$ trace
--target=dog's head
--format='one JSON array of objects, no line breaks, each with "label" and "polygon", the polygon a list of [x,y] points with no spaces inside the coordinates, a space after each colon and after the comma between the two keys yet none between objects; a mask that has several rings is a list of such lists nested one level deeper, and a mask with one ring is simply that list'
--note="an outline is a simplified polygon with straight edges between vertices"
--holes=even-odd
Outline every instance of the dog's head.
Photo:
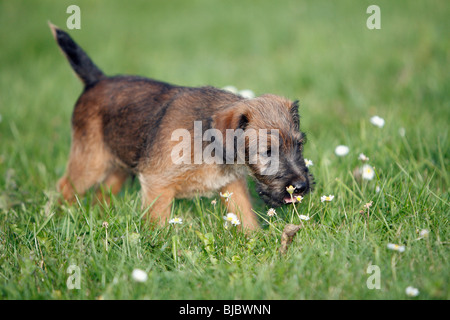
[{"label": "dog's head", "polygon": [[[298,102],[293,102],[287,99],[273,95],[264,95],[256,98],[241,100],[232,104],[216,114],[213,119],[213,126],[221,131],[225,138],[224,152],[226,163],[239,162],[246,165],[257,182],[258,193],[268,205],[275,207],[291,202],[292,198],[304,195],[310,191],[314,183],[313,177],[306,166],[303,156],[303,146],[306,141],[305,134],[300,131],[299,124]],[[286,188],[292,185],[294,189],[291,197]]]}]

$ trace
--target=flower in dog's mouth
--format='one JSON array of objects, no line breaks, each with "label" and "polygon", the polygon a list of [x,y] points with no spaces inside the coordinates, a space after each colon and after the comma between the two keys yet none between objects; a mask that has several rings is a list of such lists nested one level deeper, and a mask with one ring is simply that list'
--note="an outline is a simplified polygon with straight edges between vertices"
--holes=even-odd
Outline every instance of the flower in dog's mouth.
[{"label": "flower in dog's mouth", "polygon": [[290,194],[292,195],[295,190],[295,188],[291,185],[288,187],[286,187],[286,191]]},{"label": "flower in dog's mouth", "polygon": [[291,197],[286,197],[285,196],[284,201],[286,204],[291,203],[298,203],[296,202],[301,203],[303,199],[303,197],[301,196],[289,196]]},{"label": "flower in dog's mouth", "polygon": [[284,202],[287,204],[289,203],[293,203],[294,201],[293,192],[294,194],[295,189],[296,188],[291,185],[287,187],[286,186],[286,190],[288,193],[290,195],[284,198]]}]

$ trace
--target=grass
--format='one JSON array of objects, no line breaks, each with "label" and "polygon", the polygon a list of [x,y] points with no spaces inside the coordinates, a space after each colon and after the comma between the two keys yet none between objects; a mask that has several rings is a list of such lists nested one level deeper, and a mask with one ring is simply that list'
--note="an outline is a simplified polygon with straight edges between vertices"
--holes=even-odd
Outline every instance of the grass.
[{"label": "grass", "polygon": [[[64,171],[70,143],[70,114],[82,87],[54,43],[46,23],[47,19],[64,28],[70,1],[0,1],[0,62],[0,299],[408,299],[404,289],[411,285],[421,292],[415,299],[449,299],[449,134],[450,104],[449,21],[450,7],[446,1],[421,1],[380,1],[382,30],[368,30],[366,25],[368,1],[303,1],[171,1],[133,2],[133,6],[120,1],[78,1],[82,16],[81,29],[70,32],[98,64],[107,74],[138,74],[179,84],[195,86],[208,84],[220,87],[231,84],[241,89],[250,88],[258,94],[269,92],[300,100],[301,128],[309,134],[304,156],[315,161],[312,170],[317,182],[315,191],[298,206],[299,213],[312,217],[295,238],[286,255],[279,255],[281,230],[287,222],[300,223],[291,206],[277,210],[277,218],[266,217],[267,208],[255,196],[255,208],[260,215],[263,229],[249,235],[223,227],[224,206],[211,206],[211,199],[180,200],[174,203],[172,215],[183,218],[183,224],[148,230],[141,220],[139,186],[130,180],[110,206],[91,205],[92,193],[72,206],[58,206],[55,184]],[[371,182],[354,179],[353,170],[362,164],[357,158],[363,152],[377,173]],[[81,290],[68,290],[67,283],[70,265],[79,266],[81,274]],[[372,290],[367,287],[369,265],[379,266],[381,288]],[[150,278],[144,283],[133,282],[130,274],[135,267],[145,270]],[[333,149],[340,144],[350,146],[350,154],[337,158]],[[377,114],[387,121],[383,128],[374,127],[368,120]],[[403,253],[387,250],[387,243],[406,245]],[[321,203],[319,197],[325,194],[336,195],[331,203]],[[359,212],[368,201],[373,201],[368,217]],[[421,229],[430,230],[429,236],[418,240]]]}]

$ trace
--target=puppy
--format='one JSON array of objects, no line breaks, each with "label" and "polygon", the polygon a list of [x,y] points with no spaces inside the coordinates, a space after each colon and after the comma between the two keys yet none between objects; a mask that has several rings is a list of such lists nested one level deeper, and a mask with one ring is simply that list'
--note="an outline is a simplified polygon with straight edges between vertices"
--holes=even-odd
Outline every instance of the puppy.
[{"label": "puppy", "polygon": [[313,179],[306,166],[302,155],[305,138],[299,127],[298,103],[285,98],[269,94],[251,99],[212,87],[195,88],[179,86],[137,76],[106,76],[68,34],[49,23],[54,38],[75,72],[84,84],[84,89],[75,106],[72,118],[72,141],[66,173],[58,182],[58,188],[67,202],[73,202],[76,195],[81,196],[92,186],[115,194],[120,191],[122,185],[129,175],[134,175],[139,179],[142,190],[142,205],[150,221],[162,224],[169,220],[171,204],[175,198],[189,198],[198,195],[209,196],[220,191],[230,212],[236,213],[245,228],[254,229],[258,227],[258,221],[252,209],[246,181],[248,174],[256,180],[258,193],[269,206],[276,207],[291,201],[291,194],[285,189],[290,185],[294,197],[308,193],[313,185]]}]

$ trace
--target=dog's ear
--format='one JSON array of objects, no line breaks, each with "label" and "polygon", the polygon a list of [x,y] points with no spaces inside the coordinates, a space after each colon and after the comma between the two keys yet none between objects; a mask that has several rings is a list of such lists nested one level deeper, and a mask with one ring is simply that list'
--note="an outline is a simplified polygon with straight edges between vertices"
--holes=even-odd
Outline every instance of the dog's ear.
[{"label": "dog's ear", "polygon": [[291,104],[290,109],[290,113],[297,130],[299,130],[299,123],[300,119],[299,112],[299,102],[300,101],[296,100]]},{"label": "dog's ear", "polygon": [[213,116],[212,120],[212,124],[213,128],[217,129],[222,132],[223,135],[225,135],[227,129],[231,129],[235,130],[240,129],[245,130],[249,122],[248,115],[249,110],[245,103],[240,102],[236,102],[226,107],[222,110],[218,112]]},{"label": "dog's ear", "polygon": [[[234,163],[239,157],[239,161],[245,161],[245,156],[248,156],[245,152],[245,145],[239,145],[238,142],[239,138],[244,134],[249,122],[249,110],[247,105],[241,102],[237,102],[223,108],[224,109],[213,115],[212,122],[212,127],[218,130],[222,133],[223,157],[225,163]],[[227,130],[233,130],[232,134],[227,136]]]}]

